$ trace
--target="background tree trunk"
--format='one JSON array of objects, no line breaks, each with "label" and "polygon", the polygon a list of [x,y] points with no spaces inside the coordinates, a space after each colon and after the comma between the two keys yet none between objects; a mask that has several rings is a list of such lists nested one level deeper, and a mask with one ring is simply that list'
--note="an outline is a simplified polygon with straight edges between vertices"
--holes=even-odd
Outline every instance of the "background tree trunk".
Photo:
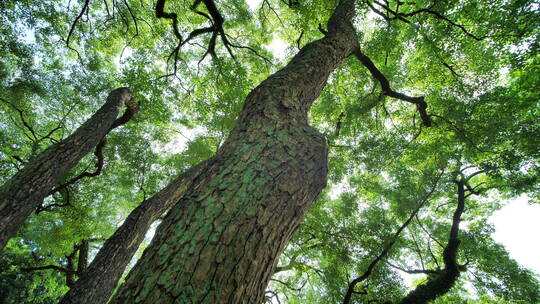
[{"label": "background tree trunk", "polygon": [[235,128],[217,154],[213,163],[194,182],[192,187],[169,212],[157,231],[154,239],[130,274],[112,303],[260,303],[280,253],[290,238],[309,207],[327,183],[327,161],[326,138],[306,123],[308,110],[323,88],[330,73],[349,55],[357,44],[356,36],[350,20],[354,11],[354,1],[346,0],[341,3],[330,20],[326,37],[305,46],[286,67],[271,76],[252,91],[248,96]]},{"label": "background tree trunk", "polygon": [[430,276],[426,282],[418,286],[407,294],[398,304],[423,304],[428,303],[447,293],[454,285],[460,276],[463,266],[460,266],[457,261],[457,255],[460,242],[458,236],[461,217],[465,209],[465,185],[463,181],[456,181],[458,193],[456,210],[454,211],[451,229],[448,242],[444,249],[443,253],[444,269],[441,270]]},{"label": "background tree trunk", "polygon": [[177,178],[165,188],[144,202],[132,211],[125,221],[105,243],[89,266],[79,277],[59,303],[62,304],[72,303],[88,304],[105,304],[113,292],[125,269],[139,247],[152,223],[156,220],[189,189],[193,181],[207,165],[212,160],[208,160],[192,168]]},{"label": "background tree trunk", "polygon": [[96,146],[109,131],[115,122],[119,112],[126,104],[136,110],[136,104],[130,91],[126,88],[118,88],[110,93],[105,104],[89,119],[70,136],[58,143],[51,146],[37,156],[0,188],[0,251],[6,245],[10,238],[14,236],[26,219],[37,207],[49,193],[53,186],[57,183],[88,153]]}]

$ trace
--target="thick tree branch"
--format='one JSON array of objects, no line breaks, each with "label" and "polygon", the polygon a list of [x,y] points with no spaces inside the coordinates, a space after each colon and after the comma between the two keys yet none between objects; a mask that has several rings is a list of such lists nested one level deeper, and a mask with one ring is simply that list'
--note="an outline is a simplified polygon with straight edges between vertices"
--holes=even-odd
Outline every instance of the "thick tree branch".
[{"label": "thick tree branch", "polygon": [[175,13],[169,13],[164,11],[166,0],[158,0],[156,4],[155,12],[156,18],[160,19],[161,18],[170,19],[172,22],[173,31],[175,36],[181,44],[183,40],[182,36],[179,31],[178,26],[177,14]]},{"label": "thick tree branch", "polygon": [[[239,48],[248,50],[268,63],[269,59],[261,55],[254,49],[252,47],[239,45],[230,42],[223,27],[225,19],[219,11],[214,1],[212,0],[196,0],[191,6],[191,10],[195,13],[204,17],[209,20],[210,26],[205,27],[193,30],[188,35],[186,39],[183,39],[178,28],[178,17],[176,13],[169,13],[164,11],[166,0],[159,0],[156,4],[156,18],[163,18],[172,20],[172,25],[174,34],[178,41],[177,45],[168,57],[167,62],[173,57],[173,73],[163,76],[166,77],[176,75],[177,69],[177,65],[179,58],[179,54],[181,47],[195,38],[202,35],[211,33],[211,36],[205,52],[199,62],[201,62],[209,54],[214,58],[217,56],[215,51],[217,38],[219,37],[230,56],[234,59],[235,57],[231,48]],[[206,7],[208,14],[195,9],[202,3]]]},{"label": "thick tree branch", "polygon": [[107,102],[84,123],[68,137],[50,146],[39,154],[21,170],[5,183],[0,189],[0,248],[4,247],[9,239],[14,236],[24,221],[41,203],[55,185],[89,152],[93,150],[110,130],[111,126],[117,118],[120,110],[124,107],[126,103],[133,102],[133,96],[128,88],[119,88],[112,91],[107,98]]},{"label": "thick tree branch", "polygon": [[[94,177],[100,175],[104,165],[104,159],[103,150],[107,142],[105,136],[98,144],[95,149],[94,154],[97,159],[95,166],[96,170],[93,172],[84,171],[84,172],[78,175],[67,182],[60,185],[51,190],[48,195],[51,195],[77,182],[83,178],[88,177]],[[123,115],[119,118],[115,120],[109,130],[109,132],[114,129],[128,122],[139,110],[139,104],[132,99],[126,102],[126,109]]]},{"label": "thick tree branch", "polygon": [[196,178],[211,165],[214,159],[210,159],[193,167],[179,176],[166,187],[151,197],[142,202],[139,206],[132,211],[122,224],[103,245],[90,265],[80,273],[79,279],[62,299],[61,304],[72,304],[76,303],[85,304],[96,304],[105,303],[112,293],[125,268],[139,247],[151,225],[169,208],[181,198],[191,187]]},{"label": "thick tree branch", "polygon": [[389,81],[375,65],[372,60],[363,53],[358,46],[353,53],[362,64],[369,70],[372,75],[381,85],[382,90],[386,96],[402,100],[416,105],[416,107],[419,113],[424,125],[428,127],[432,125],[431,117],[427,113],[427,104],[424,100],[424,96],[416,97],[412,97],[392,90]]},{"label": "thick tree branch", "polygon": [[168,19],[172,21],[171,27],[172,25],[174,35],[178,41],[176,46],[173,50],[169,56],[169,60],[174,55],[174,71],[173,75],[175,75],[177,70],[177,64],[179,56],[179,52],[183,39],[183,38],[179,31],[178,26],[178,19],[176,13],[169,13],[164,11],[166,0],[158,0],[156,4],[155,13],[156,18],[160,19],[161,18]]},{"label": "thick tree branch", "polygon": [[77,271],[76,269],[77,276],[80,276],[87,267],[88,265],[89,245],[90,240],[86,240],[84,238],[78,246],[79,255],[78,256]]},{"label": "thick tree branch", "polygon": [[114,129],[125,124],[126,123],[131,120],[131,119],[140,109],[139,103],[134,100],[135,99],[131,99],[126,101],[125,106],[126,104],[126,109],[121,117],[115,120],[109,130],[109,132]]}]

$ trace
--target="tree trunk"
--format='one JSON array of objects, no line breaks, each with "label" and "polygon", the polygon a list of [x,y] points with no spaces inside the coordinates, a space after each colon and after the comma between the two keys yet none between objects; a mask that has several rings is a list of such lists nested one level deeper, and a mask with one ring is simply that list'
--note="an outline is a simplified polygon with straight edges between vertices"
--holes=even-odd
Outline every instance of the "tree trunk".
[{"label": "tree trunk", "polygon": [[459,278],[463,267],[458,264],[457,259],[457,255],[460,242],[458,236],[461,217],[465,208],[465,185],[463,181],[457,181],[458,197],[458,203],[455,211],[453,217],[451,229],[448,242],[443,252],[443,256],[444,268],[428,278],[427,282],[420,285],[406,295],[398,304],[423,304],[428,303],[447,293],[452,288]]},{"label": "tree trunk", "polygon": [[86,304],[105,304],[113,292],[125,269],[137,250],[151,224],[176,202],[191,186],[193,181],[212,160],[208,160],[192,168],[177,178],[165,188],[144,202],[132,211],[125,221],[105,243],[89,266],[79,277],[59,303],[62,304],[75,303]]},{"label": "tree trunk", "polygon": [[78,247],[78,252],[79,252],[78,256],[77,271],[77,276],[80,276],[87,267],[89,250],[89,241],[84,239],[83,239]]},{"label": "tree trunk", "polygon": [[357,45],[356,35],[350,21],[354,12],[354,0],[345,0],[338,6],[329,22],[327,36],[305,46],[286,67],[269,77],[249,94],[234,129],[207,169],[195,179],[193,185],[165,217],[154,238],[112,302],[119,303],[260,303],[280,253],[303,217],[305,212],[326,184],[327,178],[327,153],[325,137],[306,123],[308,110],[323,88],[329,75],[352,51]]},{"label": "tree trunk", "polygon": [[120,110],[127,105],[136,109],[136,104],[132,99],[132,93],[126,88],[118,88],[110,93],[105,104],[88,120],[71,135],[60,142],[51,146],[41,153],[0,188],[0,251],[6,245],[10,238],[14,237],[20,227],[33,210],[37,208],[53,187],[57,183],[88,153],[95,147],[110,130]]}]

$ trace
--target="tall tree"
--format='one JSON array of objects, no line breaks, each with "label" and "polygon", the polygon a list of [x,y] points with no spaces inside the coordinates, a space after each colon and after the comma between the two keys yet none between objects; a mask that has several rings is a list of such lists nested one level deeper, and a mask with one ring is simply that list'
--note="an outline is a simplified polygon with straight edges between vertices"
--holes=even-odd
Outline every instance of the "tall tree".
[{"label": "tall tree", "polygon": [[263,300],[265,288],[273,272],[277,257],[296,228],[308,208],[326,184],[326,142],[324,137],[307,123],[307,112],[313,102],[319,95],[330,74],[359,45],[351,21],[354,11],[354,0],[341,1],[328,23],[328,33],[324,38],[307,45],[287,66],[265,80],[249,94],[234,129],[219,150],[213,163],[194,182],[194,186],[179,201],[167,215],[158,229],[152,245],[147,249],[114,298],[113,303],[152,302],[175,302],[223,303],[234,302],[257,303]]},{"label": "tall tree", "polygon": [[[486,172],[474,182],[489,182],[495,189],[481,197],[469,198],[462,220],[468,229],[460,231],[459,265],[468,265],[453,286],[437,293],[436,303],[449,303],[468,296],[464,285],[473,286],[485,303],[537,302],[539,286],[536,277],[509,258],[505,250],[491,239],[487,218],[500,204],[487,196],[514,197],[524,192],[537,199],[539,176],[537,108],[538,55],[537,7],[530,1],[344,1],[336,11],[337,1],[317,0],[295,1],[264,0],[257,8],[242,0],[212,1],[68,1],[53,0],[41,2],[3,1],[0,6],[0,96],[10,103],[0,102],[0,179],[6,182],[46,147],[70,133],[99,107],[92,101],[112,87],[127,86],[136,89],[137,99],[145,105],[132,124],[107,136],[109,147],[97,144],[98,170],[92,174],[93,157],[83,158],[23,226],[0,256],[0,287],[0,298],[10,303],[55,303],[71,287],[63,302],[105,303],[133,255],[139,262],[114,301],[232,302],[279,301],[285,296],[288,303],[338,303],[349,292],[351,302],[397,302],[407,297],[408,286],[399,273],[409,269],[423,270],[418,286],[426,286],[445,270],[444,251],[456,200],[452,173],[465,166]],[[154,240],[142,259],[135,252],[152,222],[159,218],[162,223]],[[96,257],[86,268],[85,258],[76,263],[73,249],[83,240],[104,239],[78,251],[79,257]],[[288,46],[279,59],[271,55],[279,40]],[[100,179],[81,178],[98,172]],[[44,271],[23,271],[52,265]]]},{"label": "tall tree", "polygon": [[[42,202],[45,197],[57,191],[53,187],[88,153],[97,146],[97,151],[102,148],[104,144],[98,145],[110,130],[128,121],[138,109],[138,104],[133,100],[133,96],[127,88],[119,88],[110,93],[105,104],[88,120],[70,136],[56,144],[52,145],[32,160],[21,170],[0,188],[0,250],[5,247],[10,238],[14,236],[27,218]],[[123,117],[117,119],[120,110],[127,107]],[[102,165],[102,159],[98,160],[98,171]],[[84,176],[76,177],[76,181]]]}]

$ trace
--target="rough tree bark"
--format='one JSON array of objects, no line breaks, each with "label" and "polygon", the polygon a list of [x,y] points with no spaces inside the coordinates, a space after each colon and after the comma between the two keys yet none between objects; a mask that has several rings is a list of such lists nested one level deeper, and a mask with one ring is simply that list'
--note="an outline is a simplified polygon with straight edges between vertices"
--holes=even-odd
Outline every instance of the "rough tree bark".
[{"label": "rough tree bark", "polygon": [[61,300],[60,304],[76,303],[85,304],[105,304],[113,292],[125,269],[139,247],[152,223],[176,202],[191,186],[193,181],[212,160],[210,159],[195,166],[177,178],[165,188],[150,198],[144,201],[132,211],[125,221],[105,243],[88,268],[78,275],[79,279],[69,287],[72,287]]},{"label": "rough tree bark", "polygon": [[354,10],[354,0],[344,0],[337,7],[328,23],[328,32],[325,37],[307,45],[294,57],[288,65],[264,81],[249,94],[234,129],[209,166],[194,181],[192,186],[167,215],[157,231],[154,238],[111,303],[261,303],[265,289],[274,269],[278,256],[297,227],[305,212],[326,184],[327,178],[327,149],[325,137],[307,124],[307,113],[312,103],[320,94],[329,76],[352,52],[358,43],[351,21]]},{"label": "rough tree bark", "polygon": [[33,210],[37,208],[53,187],[57,183],[87,154],[99,143],[115,124],[122,123],[122,118],[116,119],[121,109],[126,106],[132,112],[137,112],[138,106],[128,88],[118,88],[110,93],[105,104],[89,119],[70,136],[58,143],[51,146],[37,156],[0,188],[0,251],[6,245],[10,238],[14,237],[20,227]]}]

